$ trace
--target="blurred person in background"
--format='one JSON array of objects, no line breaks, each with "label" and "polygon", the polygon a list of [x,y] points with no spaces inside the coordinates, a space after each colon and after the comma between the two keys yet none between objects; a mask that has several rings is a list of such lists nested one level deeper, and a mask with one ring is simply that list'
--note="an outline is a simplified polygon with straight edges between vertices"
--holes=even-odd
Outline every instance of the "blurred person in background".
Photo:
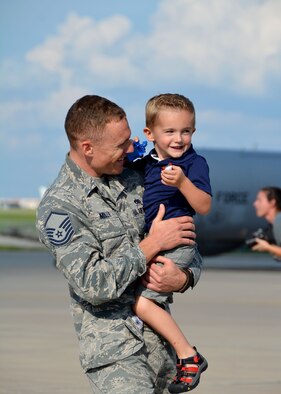
[{"label": "blurred person in background", "polygon": [[261,188],[258,192],[255,200],[253,204],[256,211],[256,215],[265,219],[269,224],[272,228],[272,233],[274,237],[274,243],[271,243],[264,239],[255,238],[255,244],[252,248],[253,251],[263,252],[267,252],[273,255],[273,257],[281,261],[281,189],[277,187],[270,186]]}]

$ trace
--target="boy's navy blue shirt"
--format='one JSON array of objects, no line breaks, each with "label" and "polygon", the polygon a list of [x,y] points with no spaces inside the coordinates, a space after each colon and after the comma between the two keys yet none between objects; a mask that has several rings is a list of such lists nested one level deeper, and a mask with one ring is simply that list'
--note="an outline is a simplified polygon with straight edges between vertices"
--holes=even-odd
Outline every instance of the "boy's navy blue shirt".
[{"label": "boy's navy blue shirt", "polygon": [[157,213],[161,202],[165,205],[165,219],[182,216],[194,216],[195,212],[177,187],[169,186],[164,185],[161,181],[161,169],[171,163],[177,166],[181,167],[184,173],[195,186],[209,194],[212,194],[209,176],[209,168],[205,158],[197,154],[192,145],[180,158],[170,158],[159,161],[155,149],[151,149],[150,153],[143,158],[136,161],[129,166],[139,170],[144,171],[144,188],[143,205],[145,213],[146,231],[149,231],[151,224]]}]

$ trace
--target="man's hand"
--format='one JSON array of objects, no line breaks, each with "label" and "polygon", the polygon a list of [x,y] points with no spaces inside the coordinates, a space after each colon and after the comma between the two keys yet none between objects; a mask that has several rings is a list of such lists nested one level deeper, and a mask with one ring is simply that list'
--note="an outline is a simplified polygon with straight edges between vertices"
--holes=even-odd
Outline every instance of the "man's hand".
[{"label": "man's hand", "polygon": [[180,245],[194,245],[194,239],[196,238],[194,221],[192,217],[188,216],[184,216],[163,220],[165,212],[165,206],[161,203],[159,209],[157,217],[153,220],[149,235],[155,239],[155,242],[159,244],[160,248],[159,250],[168,250]]},{"label": "man's hand", "polygon": [[275,244],[271,244],[265,240],[257,238],[255,239],[257,243],[252,248],[253,251],[263,252],[267,252],[273,255],[273,257],[279,260],[281,259],[281,246]]},{"label": "man's hand", "polygon": [[149,234],[140,242],[139,247],[143,252],[148,262],[161,251],[168,250],[180,245],[194,245],[194,239],[196,236],[194,231],[195,227],[192,217],[185,216],[163,220],[165,212],[165,206],[161,203],[160,205],[158,213],[151,226]]},{"label": "man's hand", "polygon": [[252,248],[253,251],[264,252],[269,252],[270,246],[270,244],[265,240],[258,238],[255,239],[256,243]]},{"label": "man's hand", "polygon": [[[156,256],[148,266],[146,272],[142,278],[143,285],[152,290],[158,292],[173,292],[177,291],[183,287],[186,282],[187,278],[186,274],[178,268],[172,260],[163,256]],[[156,262],[162,263],[164,265],[157,265]]]}]

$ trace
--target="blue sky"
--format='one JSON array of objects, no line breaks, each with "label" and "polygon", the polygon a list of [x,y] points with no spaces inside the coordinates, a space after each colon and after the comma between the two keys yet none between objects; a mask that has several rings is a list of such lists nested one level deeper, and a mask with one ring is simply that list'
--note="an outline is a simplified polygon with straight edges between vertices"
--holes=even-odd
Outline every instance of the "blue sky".
[{"label": "blue sky", "polygon": [[194,102],[197,115],[197,130],[193,137],[194,148],[208,148],[281,151],[281,0],[144,0],[140,1],[124,0],[50,0],[46,2],[35,0],[3,0],[0,5],[1,46],[0,55],[0,161],[1,168],[0,197],[36,197],[40,185],[49,185],[56,176],[68,150],[68,145],[63,126],[66,112],[75,100],[86,94],[96,94],[108,97],[123,107],[127,113],[133,135],[143,139],[144,107],[147,100],[157,93],[174,92],[184,94]]}]

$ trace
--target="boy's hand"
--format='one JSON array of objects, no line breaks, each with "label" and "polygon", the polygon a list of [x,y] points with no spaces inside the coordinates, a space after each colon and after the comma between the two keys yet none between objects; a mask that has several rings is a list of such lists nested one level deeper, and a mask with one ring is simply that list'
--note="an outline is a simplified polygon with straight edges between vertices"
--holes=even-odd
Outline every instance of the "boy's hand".
[{"label": "boy's hand", "polygon": [[170,164],[169,165],[169,166],[164,168],[161,172],[161,179],[162,183],[169,186],[173,186],[179,188],[186,177],[181,168],[181,167]]}]

